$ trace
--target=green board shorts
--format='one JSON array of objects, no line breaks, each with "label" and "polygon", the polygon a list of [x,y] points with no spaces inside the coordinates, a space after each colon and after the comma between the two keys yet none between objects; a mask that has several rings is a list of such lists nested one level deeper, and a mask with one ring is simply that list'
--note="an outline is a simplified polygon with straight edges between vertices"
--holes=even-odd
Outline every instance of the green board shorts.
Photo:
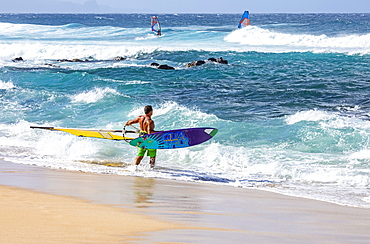
[{"label": "green board shorts", "polygon": [[157,149],[148,149],[138,148],[138,152],[137,156],[141,156],[141,157],[145,156],[145,152],[147,152],[147,156],[152,157],[156,157],[156,153]]},{"label": "green board shorts", "polygon": [[[145,156],[145,152],[147,152],[147,156],[152,157],[156,157],[156,153],[157,149],[148,149],[138,148],[138,152],[137,156],[141,156],[141,157]],[[142,136],[148,134],[148,133],[144,131],[140,131],[139,137],[140,136]]]}]

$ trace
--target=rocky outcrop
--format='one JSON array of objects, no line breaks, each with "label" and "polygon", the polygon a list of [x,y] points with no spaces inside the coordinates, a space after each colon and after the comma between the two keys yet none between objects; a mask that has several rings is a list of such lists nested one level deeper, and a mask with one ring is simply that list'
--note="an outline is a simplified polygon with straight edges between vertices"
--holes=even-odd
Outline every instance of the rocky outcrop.
[{"label": "rocky outcrop", "polygon": [[165,63],[164,65],[159,65],[157,68],[159,69],[172,70],[176,69],[174,67],[166,65]]},{"label": "rocky outcrop", "polygon": [[198,66],[206,63],[204,62],[206,61],[200,60],[196,61],[194,61],[190,63],[189,63],[184,67],[186,68]]},{"label": "rocky outcrop", "polygon": [[222,57],[221,57],[217,59],[213,58],[209,58],[208,61],[214,62],[222,64],[228,64],[228,61],[223,59]]},{"label": "rocky outcrop", "polygon": [[56,61],[61,62],[86,62],[90,61],[86,59],[85,60],[77,59],[71,59],[73,60],[65,59],[59,59]]},{"label": "rocky outcrop", "polygon": [[121,56],[118,56],[116,57],[112,60],[119,61],[125,60],[127,59]]},{"label": "rocky outcrop", "polygon": [[24,61],[22,57],[18,57],[12,60],[14,62]]},{"label": "rocky outcrop", "polygon": [[191,62],[192,63],[188,63],[185,67],[186,68],[193,67],[205,64],[207,62],[214,62],[222,64],[228,64],[228,61],[223,59],[221,56],[220,58],[216,59],[215,58],[211,58],[207,59],[207,61],[200,60]]},{"label": "rocky outcrop", "polygon": [[60,66],[54,65],[55,64],[45,63],[44,65],[54,68],[60,68]]},{"label": "rocky outcrop", "polygon": [[157,63],[151,63],[150,66],[156,67],[158,69],[170,70],[174,70],[175,68],[171,66],[169,66],[165,64],[161,65]]}]

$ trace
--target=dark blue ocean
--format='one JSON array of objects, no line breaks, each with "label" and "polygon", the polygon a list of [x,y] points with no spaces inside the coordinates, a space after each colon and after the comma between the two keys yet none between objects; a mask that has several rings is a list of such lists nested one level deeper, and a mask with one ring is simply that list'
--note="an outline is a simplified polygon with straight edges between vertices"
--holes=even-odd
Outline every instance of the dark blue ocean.
[{"label": "dark blue ocean", "polygon": [[[236,29],[241,14],[176,14],[158,15],[163,35],[159,37],[150,32],[150,14],[0,14],[0,158],[16,163],[76,171],[161,178],[197,182],[201,184],[220,184],[235,187],[254,188],[359,207],[370,207],[370,14],[251,14],[251,25],[242,29]],[[31,125],[97,129],[122,129],[126,121],[140,115],[146,104],[154,106],[154,119],[157,130],[165,130],[203,126],[219,128],[219,132],[211,141],[190,148],[158,151],[156,170],[149,170],[147,157],[137,171],[133,165],[137,149],[124,142],[78,137],[66,133],[30,129]],[[229,64],[209,62],[197,67],[185,68],[192,61],[221,57]],[[171,66],[175,70],[162,70],[149,66],[154,62]],[[59,62],[60,59],[79,59],[86,62]],[[24,61],[12,62],[16,57],[22,57]],[[118,56],[124,57],[121,61],[112,60]]]}]

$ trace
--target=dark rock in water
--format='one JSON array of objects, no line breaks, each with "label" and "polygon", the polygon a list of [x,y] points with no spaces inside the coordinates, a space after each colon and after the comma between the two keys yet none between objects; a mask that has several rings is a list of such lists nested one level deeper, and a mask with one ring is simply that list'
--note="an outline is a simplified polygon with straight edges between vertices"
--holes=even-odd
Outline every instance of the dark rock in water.
[{"label": "dark rock in water", "polygon": [[83,60],[79,59],[71,59],[73,60],[65,59],[59,59],[56,61],[61,62],[88,62],[88,60],[87,59]]},{"label": "dark rock in water", "polygon": [[43,65],[49,66],[55,68],[59,68],[61,67],[53,64],[47,63],[46,63]]},{"label": "dark rock in water", "polygon": [[[228,61],[223,59],[222,57],[221,57],[217,59],[213,58],[208,58],[207,61],[214,62],[222,64],[228,64]],[[189,63],[185,66],[186,68],[193,67],[205,64],[205,61],[199,60],[198,61],[194,61],[191,63]]]},{"label": "dark rock in water", "polygon": [[222,57],[218,58],[216,61],[219,63],[224,64],[228,64],[228,61],[223,59]]},{"label": "dark rock in water", "polygon": [[196,66],[196,62],[198,61],[194,61],[191,63],[189,63],[184,67],[187,68]]},{"label": "dark rock in water", "polygon": [[158,69],[173,70],[176,68],[169,66],[165,64],[164,65],[160,65],[159,64]]},{"label": "dark rock in water", "polygon": [[161,65],[160,64],[153,62],[155,63],[151,63],[150,66],[155,67],[158,69],[173,70],[176,68],[166,65],[167,64]]},{"label": "dark rock in water", "polygon": [[217,59],[213,58],[209,58],[208,61],[215,62],[222,64],[228,64],[228,61],[223,59],[222,57],[221,57]]},{"label": "dark rock in water", "polygon": [[118,56],[114,58],[115,61],[119,61],[127,59],[121,56]]},{"label": "dark rock in water", "polygon": [[201,65],[205,63],[205,61],[201,60],[197,60],[199,61],[193,61],[192,63],[188,63],[186,66],[186,68],[197,66]]},{"label": "dark rock in water", "polygon": [[89,60],[84,59],[86,60],[76,59],[72,59],[72,62],[86,62]]},{"label": "dark rock in water", "polygon": [[22,57],[18,57],[12,60],[13,62],[24,61]]}]

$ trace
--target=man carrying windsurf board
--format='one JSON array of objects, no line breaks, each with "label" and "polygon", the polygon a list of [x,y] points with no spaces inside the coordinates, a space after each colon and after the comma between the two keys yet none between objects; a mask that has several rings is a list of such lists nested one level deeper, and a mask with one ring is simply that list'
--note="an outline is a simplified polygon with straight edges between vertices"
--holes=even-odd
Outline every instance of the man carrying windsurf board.
[{"label": "man carrying windsurf board", "polygon": [[[139,123],[140,127],[140,136],[142,136],[146,134],[150,134],[156,132],[158,132],[154,130],[155,125],[153,119],[152,121],[151,117],[153,113],[153,109],[151,105],[148,105],[144,107],[144,115],[139,115],[136,119],[130,120],[126,123],[126,127],[127,126],[134,124]],[[147,149],[139,147],[137,156],[135,160],[135,165],[139,165],[141,162],[146,152],[148,157],[150,157],[150,161],[149,161],[151,169],[152,168],[154,168],[156,157],[156,153],[157,149]]]}]

